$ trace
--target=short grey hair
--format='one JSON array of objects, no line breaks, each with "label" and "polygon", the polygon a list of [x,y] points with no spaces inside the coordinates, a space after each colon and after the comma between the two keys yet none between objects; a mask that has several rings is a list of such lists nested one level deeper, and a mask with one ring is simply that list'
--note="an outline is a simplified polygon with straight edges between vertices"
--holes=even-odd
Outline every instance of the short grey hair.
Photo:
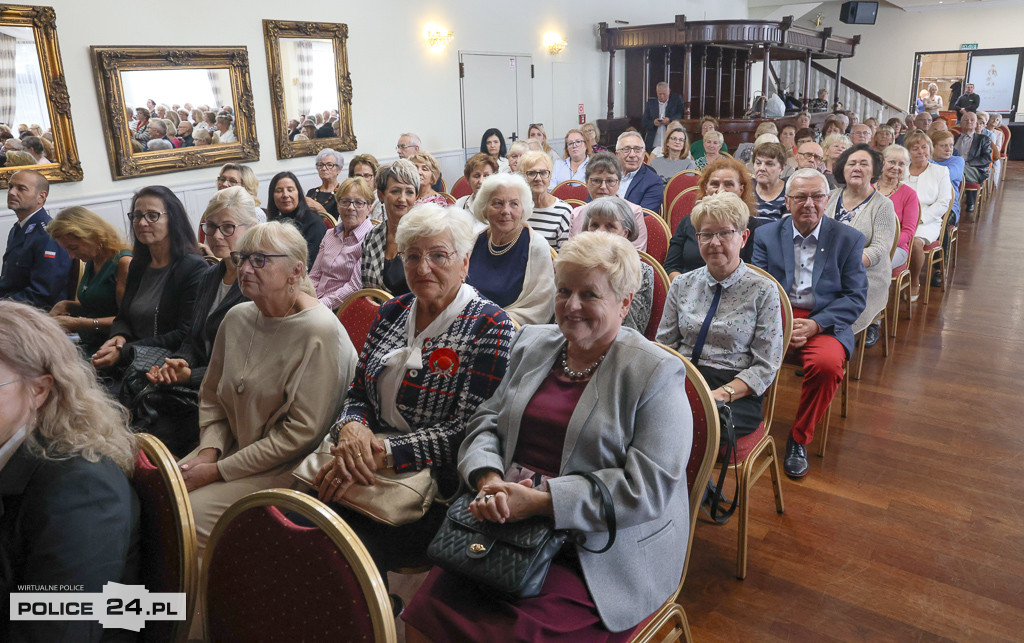
[{"label": "short grey hair", "polygon": [[521,174],[500,173],[491,175],[485,178],[474,199],[473,208],[473,214],[480,222],[489,223],[486,212],[492,196],[497,189],[506,188],[514,189],[519,192],[519,197],[523,211],[522,223],[525,225],[528,219],[533,215],[533,198],[529,185]]},{"label": "short grey hair", "polygon": [[150,119],[149,126],[154,127],[163,131],[164,135],[166,135],[168,130],[166,124],[163,119]]},{"label": "short grey hair", "polygon": [[816,179],[821,181],[824,187],[825,192],[828,193],[831,191],[826,177],[820,172],[811,168],[802,168],[797,170],[791,175],[786,184],[785,194],[789,197],[794,181],[798,179]]},{"label": "short grey hair", "polygon": [[604,196],[594,200],[585,208],[585,217],[582,230],[588,231],[593,220],[613,219],[618,221],[626,233],[626,238],[630,241],[635,241],[638,235],[634,214],[628,202],[617,196]]},{"label": "short grey hair", "polygon": [[644,139],[638,132],[634,131],[626,131],[621,133],[618,137],[616,141],[616,150],[618,150],[622,144],[625,139],[632,137],[636,137],[640,141],[641,145],[644,145]]},{"label": "short grey hair", "polygon": [[399,251],[403,251],[420,239],[449,233],[455,246],[456,253],[461,257],[469,255],[472,251],[476,238],[473,219],[466,210],[454,207],[446,208],[433,203],[423,203],[413,207],[400,221],[396,233],[395,240]]},{"label": "short grey hair", "polygon": [[418,146],[422,146],[422,143],[420,137],[414,133],[408,132],[400,134],[399,139],[404,137],[408,137]]},{"label": "short grey hair", "polygon": [[399,159],[390,164],[386,164],[379,167],[375,177],[375,188],[383,194],[386,190],[389,179],[393,179],[398,183],[412,186],[418,195],[420,187],[420,178],[418,170],[414,164],[410,161],[405,159]]},{"label": "short grey hair", "polygon": [[721,132],[715,130],[711,130],[703,135],[702,139],[716,139],[720,143],[724,143],[724,137]]},{"label": "short grey hair", "polygon": [[[895,143],[886,147],[882,153],[884,160],[888,160],[891,157],[898,156],[902,157],[907,164],[904,168],[903,172],[900,177],[900,181],[905,181],[909,176],[910,172],[909,168],[910,160],[910,155],[908,149],[901,145]],[[926,134],[924,138],[928,138]]]},{"label": "short grey hair", "polygon": [[526,139],[525,143],[530,151],[543,151],[543,148],[540,142],[536,139]]},{"label": "short grey hair", "polygon": [[600,270],[607,274],[610,287],[617,298],[622,299],[635,293],[642,281],[642,272],[639,254],[626,238],[605,232],[593,232],[587,231],[576,235],[563,245],[554,261],[557,285],[559,269],[564,266],[571,266],[587,270]]},{"label": "short grey hair", "polygon": [[256,205],[255,200],[244,186],[232,186],[216,192],[210,200],[202,216],[204,221],[209,217],[219,212],[226,211],[236,218],[240,224],[251,226],[259,222],[255,215]]},{"label": "short grey hair", "polygon": [[174,149],[173,143],[163,138],[149,140],[147,147],[147,151],[160,151]]},{"label": "short grey hair", "polygon": [[328,157],[331,157],[334,162],[338,165],[339,171],[344,168],[344,158],[342,154],[330,148],[323,148],[317,155],[315,161],[318,164]]},{"label": "short grey hair", "polygon": [[598,172],[609,172],[614,173],[621,181],[622,175],[622,168],[621,163],[615,154],[608,152],[601,152],[592,156],[585,170],[585,180],[589,180],[592,174]]},{"label": "short grey hair", "polygon": [[513,154],[517,154],[521,155],[524,154],[530,150],[529,146],[522,140],[517,140],[511,144],[508,148],[506,156]]},{"label": "short grey hair", "polygon": [[260,252],[282,254],[286,256],[274,259],[280,259],[301,265],[299,285],[301,290],[312,297],[316,297],[315,289],[310,279],[306,268],[308,261],[308,247],[305,239],[297,227],[290,222],[286,223],[279,221],[270,221],[266,223],[261,223],[249,228],[238,244],[237,251],[246,254]]},{"label": "short grey hair", "polygon": [[669,83],[663,81],[658,83],[657,82],[656,89],[660,89],[664,88],[665,89],[669,89]]}]

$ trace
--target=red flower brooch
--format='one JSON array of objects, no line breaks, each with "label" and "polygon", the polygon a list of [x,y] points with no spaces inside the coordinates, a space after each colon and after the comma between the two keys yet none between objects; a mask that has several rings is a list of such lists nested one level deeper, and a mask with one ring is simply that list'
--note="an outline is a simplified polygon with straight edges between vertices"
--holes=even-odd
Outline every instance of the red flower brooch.
[{"label": "red flower brooch", "polygon": [[435,349],[428,358],[428,366],[431,372],[443,375],[450,376],[454,375],[458,368],[459,364],[459,359],[457,354],[453,349],[446,347]]}]

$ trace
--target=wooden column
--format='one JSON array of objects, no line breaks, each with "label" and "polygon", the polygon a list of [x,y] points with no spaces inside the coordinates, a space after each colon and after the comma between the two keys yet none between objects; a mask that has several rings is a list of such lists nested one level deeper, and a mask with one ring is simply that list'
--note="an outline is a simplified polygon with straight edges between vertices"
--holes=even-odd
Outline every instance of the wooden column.
[{"label": "wooden column", "polygon": [[833,108],[839,101],[841,81],[842,81],[842,66],[843,56],[837,56],[834,93],[833,98]]},{"label": "wooden column", "polygon": [[716,107],[715,116],[722,119],[724,115],[722,108],[722,85],[724,49],[715,47],[714,65],[716,89],[715,96]]},{"label": "wooden column", "polygon": [[762,77],[762,94],[765,98],[766,102],[769,91],[769,78],[770,56],[770,47],[765,44],[764,49]]},{"label": "wooden column", "polygon": [[686,44],[684,48],[683,90],[684,116],[687,119],[691,118],[691,105],[692,83],[691,69],[692,61],[692,45]]},{"label": "wooden column", "polygon": [[707,46],[702,47],[701,59],[699,104],[701,118],[706,112],[705,108],[706,98],[706,91],[708,50]]},{"label": "wooden column", "polygon": [[805,67],[804,88],[802,105],[805,110],[808,108],[810,97],[810,84],[812,65],[812,52],[808,50],[805,57]]},{"label": "wooden column", "polygon": [[607,111],[606,118],[610,120],[613,118],[614,110],[614,69],[615,51],[613,48],[609,53],[608,89],[607,100]]},{"label": "wooden column", "polygon": [[737,86],[737,61],[738,51],[732,50],[730,53],[730,81],[729,98],[728,103],[730,107],[729,112],[730,118],[737,118],[737,96],[739,93]]},{"label": "wooden column", "polygon": [[647,100],[650,98],[650,49],[645,49],[644,52],[643,77],[642,92],[642,104],[646,105]]},{"label": "wooden column", "polygon": [[743,107],[744,111],[751,107],[751,87],[752,81],[751,76],[753,57],[752,59],[753,51],[752,49],[747,52],[745,60],[745,72],[743,92]]},{"label": "wooden column", "polygon": [[664,76],[663,78],[664,82],[669,83],[669,88],[670,92],[672,91],[671,82],[670,83],[671,62],[670,58],[671,52],[671,47],[664,47]]}]

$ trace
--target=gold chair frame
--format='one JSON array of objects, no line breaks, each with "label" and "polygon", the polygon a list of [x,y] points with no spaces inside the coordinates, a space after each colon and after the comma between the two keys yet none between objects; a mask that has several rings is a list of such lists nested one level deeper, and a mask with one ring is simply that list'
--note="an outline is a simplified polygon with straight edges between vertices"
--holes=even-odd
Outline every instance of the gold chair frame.
[{"label": "gold chair frame", "polygon": [[[872,321],[872,324],[880,318],[882,322],[882,327],[879,338],[883,343],[883,357],[888,357],[889,353],[889,302],[887,300],[881,311],[875,317]],[[857,351],[857,366],[853,379],[860,380],[865,352],[866,352],[866,328],[858,348],[856,345]],[[901,229],[897,224],[889,256],[890,260],[889,265],[889,272],[891,275],[891,266],[893,257],[898,246]],[[919,203],[919,218],[921,208]],[[892,281],[890,278],[890,288]]]},{"label": "gold chair frame", "polygon": [[[947,272],[949,265],[947,261],[946,253],[940,242],[935,248],[929,250],[925,250],[925,261],[924,268],[925,272],[924,289],[924,294],[921,300],[926,306],[930,301],[931,279],[931,275],[937,263],[943,275],[943,278],[941,287],[942,291],[946,291]],[[952,199],[947,210],[942,219],[939,235],[940,241],[947,230],[952,210]],[[976,203],[976,209],[980,208],[980,204]],[[950,251],[952,252],[954,246],[950,245]]]}]

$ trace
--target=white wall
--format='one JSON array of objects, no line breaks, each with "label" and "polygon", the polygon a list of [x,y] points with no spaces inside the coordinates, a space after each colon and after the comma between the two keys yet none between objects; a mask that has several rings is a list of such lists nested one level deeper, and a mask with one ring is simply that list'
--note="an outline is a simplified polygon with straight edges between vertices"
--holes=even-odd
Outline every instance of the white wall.
[{"label": "white wall", "polygon": [[[1017,2],[972,3],[968,5],[907,12],[881,1],[876,25],[847,25],[839,21],[841,2],[828,2],[822,4],[806,16],[798,19],[799,25],[810,25],[809,20],[818,13],[824,14],[823,27],[832,27],[835,34],[846,36],[860,34],[862,38],[853,58],[843,61],[843,76],[878,94],[886,100],[904,109],[908,106],[914,69],[914,54],[920,51],[957,50],[962,43],[977,43],[980,49],[1024,46],[1021,29],[1024,24],[1024,4]],[[750,17],[755,20],[771,12],[775,7],[750,7]],[[824,66],[834,70],[835,62],[827,61]]]},{"label": "white wall", "polygon": [[[461,0],[412,2],[404,0],[332,3],[283,3],[278,0],[222,0],[214,5],[195,2],[178,3],[155,23],[150,8],[142,9],[114,0],[50,0],[57,14],[57,27],[85,181],[54,185],[51,191],[50,206],[92,205],[111,217],[138,187],[156,183],[167,185],[183,196],[197,222],[217,173],[217,167],[115,182],[111,179],[89,51],[89,45],[244,46],[248,48],[261,159],[251,165],[262,180],[286,168],[309,177],[307,188],[315,184],[312,158],[278,161],[275,152],[262,25],[262,18],[348,23],[349,31],[348,53],[354,92],[353,119],[360,152],[370,152],[382,160],[393,157],[397,134],[413,130],[422,137],[425,148],[438,154],[446,178],[462,174],[458,51],[531,53],[537,71],[533,88],[535,121],[552,123],[552,62],[573,63],[579,71],[588,118],[603,118],[606,108],[608,55],[600,52],[596,24],[601,21],[627,20],[634,24],[669,23],[677,12],[694,19],[746,18],[746,0],[696,0],[624,3],[618,0],[523,0],[512,3]],[[454,40],[440,56],[430,52],[421,33],[428,22],[437,22],[454,32]],[[569,46],[555,58],[542,47],[542,35],[551,29],[562,34]],[[5,235],[14,216],[8,211],[0,213],[0,235]],[[615,103],[620,114],[623,105],[621,85]],[[576,101],[563,107],[576,114]]]}]

